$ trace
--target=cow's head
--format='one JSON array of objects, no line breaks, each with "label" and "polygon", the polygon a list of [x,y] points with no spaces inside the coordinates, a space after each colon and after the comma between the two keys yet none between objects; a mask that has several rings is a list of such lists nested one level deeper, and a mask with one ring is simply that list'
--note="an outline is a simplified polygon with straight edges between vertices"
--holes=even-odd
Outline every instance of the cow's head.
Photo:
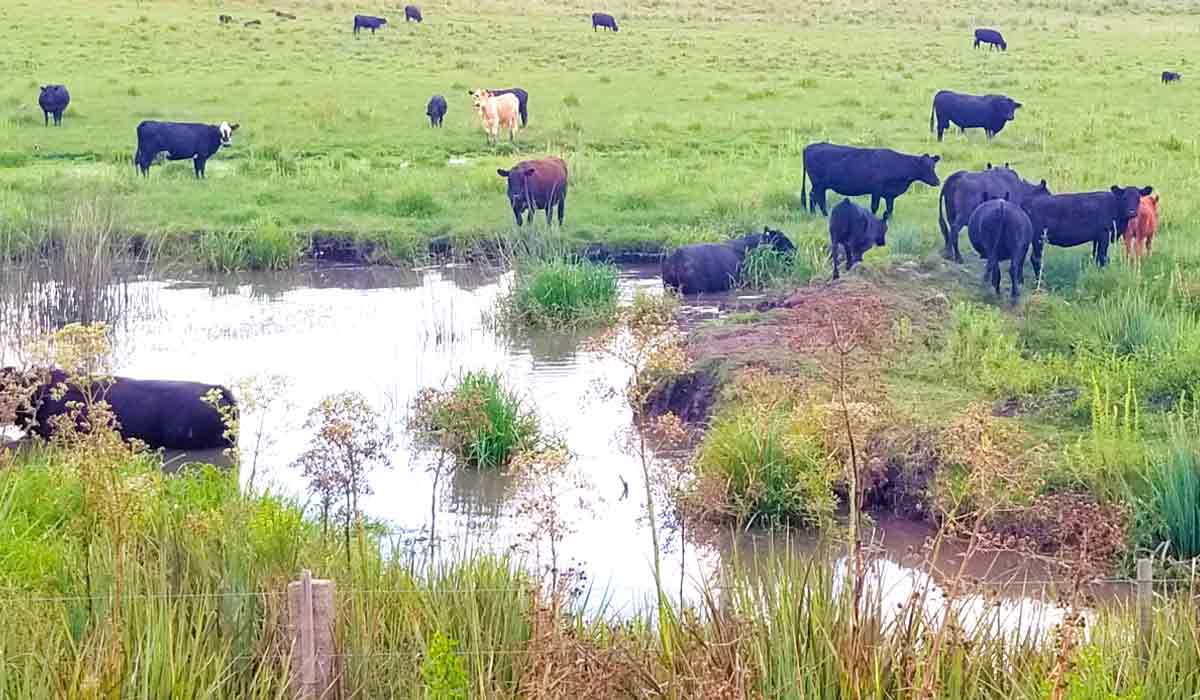
[{"label": "cow's head", "polygon": [[777,252],[784,253],[790,253],[795,251],[795,245],[783,232],[765,227],[760,240],[760,245],[768,245]]},{"label": "cow's head", "polygon": [[492,97],[492,93],[484,89],[479,89],[467,92],[472,96],[475,108],[482,111],[488,100]]},{"label": "cow's head", "polygon": [[236,123],[232,124],[228,122],[222,122],[218,127],[222,147],[223,146],[227,146],[231,144],[231,139],[234,132],[238,129],[240,125]]},{"label": "cow's head", "polygon": [[931,186],[936,186],[940,185],[940,180],[935,169],[937,163],[941,160],[939,155],[924,154],[918,157],[918,168],[917,179]]},{"label": "cow's head", "polygon": [[528,179],[534,175],[536,169],[527,165],[521,165],[510,170],[502,169],[497,169],[497,174],[501,177],[507,178],[507,193],[514,211],[523,211],[528,205],[530,196]]},{"label": "cow's head", "polygon": [[1115,185],[1110,188],[1112,193],[1116,199],[1116,212],[1122,218],[1128,220],[1136,217],[1141,198],[1150,196],[1154,190],[1150,185],[1140,189],[1133,187],[1120,187]]},{"label": "cow's head", "polygon": [[1015,119],[1015,111],[1023,106],[1021,103],[1006,97],[999,103],[1000,115],[1005,121],[1011,121]]}]

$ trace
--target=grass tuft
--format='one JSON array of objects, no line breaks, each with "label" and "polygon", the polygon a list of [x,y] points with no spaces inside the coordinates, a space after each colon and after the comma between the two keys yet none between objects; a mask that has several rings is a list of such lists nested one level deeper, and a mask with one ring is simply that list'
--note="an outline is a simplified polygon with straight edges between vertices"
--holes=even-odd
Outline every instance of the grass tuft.
[{"label": "grass tuft", "polygon": [[499,317],[512,324],[540,327],[553,327],[591,325],[610,321],[616,313],[619,289],[617,269],[611,265],[570,258],[556,258],[517,263],[512,289],[499,302]]}]

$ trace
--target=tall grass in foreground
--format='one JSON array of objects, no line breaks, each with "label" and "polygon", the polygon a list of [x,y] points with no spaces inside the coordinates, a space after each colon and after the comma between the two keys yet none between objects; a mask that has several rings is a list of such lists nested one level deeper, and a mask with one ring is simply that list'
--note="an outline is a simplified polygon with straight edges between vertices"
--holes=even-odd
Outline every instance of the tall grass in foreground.
[{"label": "tall grass in foreground", "polygon": [[614,266],[566,257],[517,263],[512,290],[500,302],[500,317],[511,323],[542,327],[555,327],[589,325],[611,320],[616,311],[619,291],[617,270]]},{"label": "tall grass in foreground", "polygon": [[823,258],[819,246],[814,246],[802,241],[794,252],[784,253],[768,246],[761,246],[749,251],[742,263],[740,279],[742,286],[753,289],[766,289],[788,285],[801,285],[809,283],[819,272]]},{"label": "tall grass in foreground", "polygon": [[[154,458],[36,449],[6,462],[0,474],[0,545],[0,587],[0,696],[17,698],[126,697],[285,698],[290,658],[283,587],[302,567],[338,581],[336,630],[344,697],[593,698],[597,697],[744,698],[1045,699],[1056,668],[1061,670],[1067,698],[1191,698],[1200,693],[1200,624],[1190,601],[1182,597],[1161,603],[1152,616],[1149,663],[1143,664],[1131,635],[1137,624],[1133,612],[1120,606],[1102,610],[1086,635],[1065,651],[1053,636],[1038,637],[991,625],[992,614],[972,617],[968,598],[953,599],[946,627],[925,590],[894,605],[877,589],[865,597],[857,615],[838,570],[821,559],[803,560],[780,553],[756,568],[730,561],[719,588],[710,586],[697,607],[673,607],[618,618],[602,612],[587,616],[566,600],[548,597],[516,564],[502,558],[456,553],[438,564],[422,567],[403,555],[385,556],[368,530],[356,533],[366,543],[347,566],[335,538],[325,538],[298,506],[280,498],[239,494],[236,476],[208,469],[163,476]],[[109,471],[95,471],[83,459],[98,458]]]}]

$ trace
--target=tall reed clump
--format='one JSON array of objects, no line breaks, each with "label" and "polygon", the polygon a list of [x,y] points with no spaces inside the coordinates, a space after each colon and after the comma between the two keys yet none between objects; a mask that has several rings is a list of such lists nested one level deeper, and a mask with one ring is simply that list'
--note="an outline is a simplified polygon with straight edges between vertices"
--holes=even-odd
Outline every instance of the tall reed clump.
[{"label": "tall reed clump", "polygon": [[1179,559],[1200,558],[1200,433],[1200,403],[1185,398],[1168,418],[1168,442],[1148,471],[1152,499],[1161,525],[1160,539],[1168,544],[1171,555]]},{"label": "tall reed clump", "polygon": [[570,257],[559,257],[518,263],[512,289],[500,302],[500,317],[514,324],[543,327],[579,326],[608,322],[616,314],[619,291],[617,269],[613,266]]},{"label": "tall reed clump", "polygon": [[537,416],[517,393],[507,386],[502,375],[497,372],[477,370],[465,372],[449,390],[424,390],[414,402],[408,426],[424,443],[438,446],[454,455],[460,463],[473,468],[492,469],[505,466],[519,453],[536,448],[542,436]]},{"label": "tall reed clump", "polygon": [[821,254],[814,247],[802,243],[796,250],[786,253],[767,246],[760,246],[749,251],[742,263],[740,271],[740,282],[743,287],[754,289],[765,289],[786,285],[803,285],[811,281],[817,274],[820,267]]},{"label": "tall reed clump", "polygon": [[724,505],[718,508],[742,526],[774,527],[792,524],[807,527],[821,527],[828,524],[836,505],[833,485],[838,471],[824,442],[822,421],[797,405],[791,386],[767,375],[754,373],[739,379],[739,385],[715,418],[700,446],[696,464],[697,476],[723,495]]}]

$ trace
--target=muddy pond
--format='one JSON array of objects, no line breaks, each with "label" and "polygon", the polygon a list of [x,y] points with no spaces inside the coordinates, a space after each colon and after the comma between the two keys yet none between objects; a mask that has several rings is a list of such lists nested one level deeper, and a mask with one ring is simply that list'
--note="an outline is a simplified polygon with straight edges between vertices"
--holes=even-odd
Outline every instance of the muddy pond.
[{"label": "muddy pond", "polygon": [[[505,473],[459,470],[441,482],[435,495],[429,456],[415,449],[404,427],[411,402],[421,388],[442,388],[467,369],[500,370],[538,413],[544,425],[563,438],[573,455],[572,484],[557,500],[566,531],[557,547],[558,563],[585,571],[588,605],[615,611],[640,609],[653,599],[652,560],[639,461],[623,448],[631,423],[630,408],[611,391],[625,386],[629,371],[618,361],[588,346],[586,333],[497,331],[485,319],[512,278],[506,274],[456,266],[419,269],[321,266],[306,270],[226,276],[142,275],[120,287],[123,309],[113,326],[117,373],[132,377],[185,379],[236,386],[248,377],[273,383],[273,398],[267,410],[242,410],[242,484],[308,500],[304,482],[291,462],[306,449],[311,431],[304,426],[309,411],[325,395],[350,390],[361,392],[395,432],[391,467],[370,473],[371,492],[361,503],[366,514],[392,534],[387,540],[399,551],[428,552],[431,521],[436,524],[437,552],[523,550],[530,557],[537,534],[517,513],[513,481]],[[781,548],[818,550],[812,539],[732,533],[703,544],[688,543],[683,558],[673,537],[662,552],[667,589],[695,596],[701,585],[714,585],[724,565],[736,558],[744,564]],[[915,557],[929,531],[913,523],[883,519],[875,536],[881,543],[874,567],[884,600],[899,602],[927,579]],[[1005,615],[1040,628],[1056,622],[1060,611],[1024,594],[1019,586],[999,586],[1000,605],[978,604],[979,614]],[[657,268],[625,267],[620,272],[622,296],[627,302],[637,290],[661,293]],[[1045,578],[1045,573],[1022,568],[1023,562],[990,559],[968,563],[974,576]],[[694,320],[717,315],[719,299],[685,300],[684,313]],[[219,454],[166,455],[173,467],[189,459],[220,461]],[[956,554],[952,547],[936,565],[944,571],[958,570]]]}]

